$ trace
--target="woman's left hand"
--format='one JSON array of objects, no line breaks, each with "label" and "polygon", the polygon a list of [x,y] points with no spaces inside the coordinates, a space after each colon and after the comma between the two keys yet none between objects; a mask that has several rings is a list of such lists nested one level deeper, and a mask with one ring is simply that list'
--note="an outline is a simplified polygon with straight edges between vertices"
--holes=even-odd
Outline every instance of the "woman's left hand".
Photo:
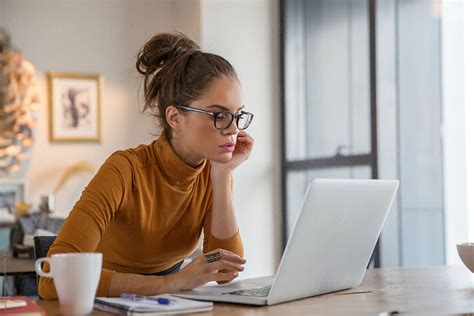
[{"label": "woman's left hand", "polygon": [[248,133],[244,131],[240,131],[237,136],[235,148],[233,152],[232,159],[225,163],[221,163],[213,162],[211,163],[213,171],[226,171],[231,172],[242,163],[247,160],[252,150],[254,144],[254,140]]}]

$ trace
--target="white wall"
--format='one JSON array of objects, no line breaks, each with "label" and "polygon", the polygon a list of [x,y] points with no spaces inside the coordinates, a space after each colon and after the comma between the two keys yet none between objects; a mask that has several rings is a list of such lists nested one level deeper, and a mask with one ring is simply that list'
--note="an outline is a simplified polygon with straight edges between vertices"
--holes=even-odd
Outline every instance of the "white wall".
[{"label": "white wall", "polygon": [[[140,79],[135,69],[135,61],[138,50],[152,35],[159,32],[181,30],[199,41],[200,29],[200,4],[198,0],[177,3],[171,0],[154,1],[150,0],[107,0],[99,1],[89,0],[73,1],[51,0],[0,0],[1,17],[0,26],[5,28],[10,32],[13,42],[36,67],[40,87],[42,104],[38,114],[38,124],[35,132],[36,142],[32,150],[29,166],[22,172],[11,177],[24,179],[27,185],[26,201],[38,204],[40,195],[50,193],[65,167],[80,160],[88,160],[98,167],[115,150],[123,149],[152,141],[155,126],[151,119],[141,113],[141,100],[138,95]],[[71,143],[50,143],[48,139],[48,107],[46,77],[47,71],[84,72],[101,73],[104,77],[102,117],[102,143],[77,144]]]},{"label": "white wall", "polygon": [[4,17],[5,5],[3,1],[0,1],[0,24],[2,24],[1,20],[2,22],[4,19]]},{"label": "white wall", "polygon": [[202,0],[202,41],[204,49],[220,54],[230,61],[237,70],[243,88],[244,102],[249,110],[255,113],[255,119],[249,131],[255,140],[255,145],[252,155],[246,163],[235,172],[235,200],[242,237],[245,244],[247,262],[245,271],[241,274],[241,278],[273,274],[279,261],[280,255],[281,238],[280,234],[281,218],[279,172],[279,106],[278,19],[278,2],[271,0]]},{"label": "white wall", "polygon": [[474,88],[473,90],[474,84],[474,1],[464,1],[464,91],[465,113],[465,121],[466,133],[465,137],[466,155],[466,165],[468,213],[469,221],[469,226],[468,241],[474,241]]}]

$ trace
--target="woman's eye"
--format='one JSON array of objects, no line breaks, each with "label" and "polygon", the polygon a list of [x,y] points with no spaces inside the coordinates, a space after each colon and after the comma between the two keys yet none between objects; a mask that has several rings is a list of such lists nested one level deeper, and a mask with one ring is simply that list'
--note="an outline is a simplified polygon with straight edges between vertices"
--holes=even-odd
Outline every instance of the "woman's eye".
[{"label": "woman's eye", "polygon": [[216,120],[219,121],[223,120],[225,119],[225,115],[221,113],[220,113],[216,115]]}]

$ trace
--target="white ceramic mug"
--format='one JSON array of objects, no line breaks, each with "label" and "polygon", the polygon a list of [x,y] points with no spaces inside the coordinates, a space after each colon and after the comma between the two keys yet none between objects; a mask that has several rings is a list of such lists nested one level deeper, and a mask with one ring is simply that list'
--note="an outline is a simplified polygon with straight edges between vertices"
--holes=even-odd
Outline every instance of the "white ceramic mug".
[{"label": "white ceramic mug", "polygon": [[[60,310],[61,314],[87,314],[92,312],[94,300],[99,281],[102,264],[102,253],[65,253],[63,254],[54,254],[50,257],[41,258],[35,261],[35,269],[37,274],[42,277],[53,278],[55,287],[59,298]],[[43,272],[41,264],[46,261],[50,266],[50,272]]]},{"label": "white ceramic mug", "polygon": [[474,243],[464,243],[460,244],[457,244],[457,250],[460,257],[465,266],[473,273],[474,273]]}]

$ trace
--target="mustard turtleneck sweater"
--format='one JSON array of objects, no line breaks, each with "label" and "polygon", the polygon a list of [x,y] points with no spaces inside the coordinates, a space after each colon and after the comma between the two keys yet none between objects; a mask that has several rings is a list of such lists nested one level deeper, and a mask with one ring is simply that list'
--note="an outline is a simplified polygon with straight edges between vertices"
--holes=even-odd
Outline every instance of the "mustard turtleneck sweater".
[{"label": "mustard turtleneck sweater", "polygon": [[[163,135],[151,144],[113,153],[104,163],[85,189],[65,222],[48,254],[76,252],[99,252],[103,254],[103,267],[96,296],[107,296],[113,272],[148,274],[162,271],[173,266],[196,250],[201,232],[204,231],[204,253],[217,248],[227,249],[243,257],[243,246],[239,233],[226,240],[218,239],[211,234],[212,201],[212,187],[210,175],[210,162],[206,161],[196,168],[190,167],[178,157]],[[39,293],[42,298],[50,299],[58,297],[52,279],[40,277],[39,284]],[[45,271],[49,269],[46,264]]]}]

